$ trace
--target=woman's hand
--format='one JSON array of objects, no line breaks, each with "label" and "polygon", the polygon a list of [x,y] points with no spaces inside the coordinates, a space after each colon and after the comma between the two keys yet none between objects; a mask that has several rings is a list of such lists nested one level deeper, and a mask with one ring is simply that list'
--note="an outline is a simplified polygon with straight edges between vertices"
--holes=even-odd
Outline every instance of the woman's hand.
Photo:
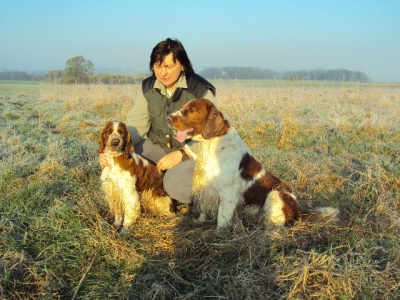
[{"label": "woman's hand", "polygon": [[160,159],[157,164],[157,168],[161,171],[170,169],[182,162],[182,153],[178,150],[167,154]]},{"label": "woman's hand", "polygon": [[107,166],[108,162],[108,160],[106,156],[102,153],[100,154],[99,155],[99,162],[102,169],[103,169]]}]

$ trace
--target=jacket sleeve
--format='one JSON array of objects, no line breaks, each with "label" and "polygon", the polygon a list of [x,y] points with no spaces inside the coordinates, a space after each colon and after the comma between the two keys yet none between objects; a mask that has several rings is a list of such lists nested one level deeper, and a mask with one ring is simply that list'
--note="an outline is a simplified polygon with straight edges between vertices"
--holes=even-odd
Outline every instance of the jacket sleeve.
[{"label": "jacket sleeve", "polygon": [[[191,140],[185,144],[185,149],[190,153],[194,160],[197,160],[197,155],[199,152],[199,148],[198,141]],[[217,101],[216,99],[210,90],[208,90],[206,94],[205,94],[203,98],[209,100],[214,104],[217,105]]]},{"label": "jacket sleeve", "polygon": [[144,96],[142,88],[140,88],[136,96],[135,102],[130,113],[126,122],[127,128],[131,135],[131,138],[133,145],[137,145],[146,135],[150,128],[150,116],[148,110],[148,105],[147,101]]}]

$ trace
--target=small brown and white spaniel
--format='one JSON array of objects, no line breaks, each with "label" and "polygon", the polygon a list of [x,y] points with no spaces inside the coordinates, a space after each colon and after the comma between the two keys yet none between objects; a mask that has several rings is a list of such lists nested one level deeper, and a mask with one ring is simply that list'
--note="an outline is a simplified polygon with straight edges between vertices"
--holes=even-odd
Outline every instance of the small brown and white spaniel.
[{"label": "small brown and white spaniel", "polygon": [[[198,155],[192,154],[196,162],[193,180],[194,207],[198,206],[200,213],[198,221],[202,222],[208,218],[217,219],[217,228],[227,227],[232,221],[234,216],[238,215],[261,222],[266,225],[271,224],[281,227],[292,223],[296,220],[302,218],[303,213],[299,207],[297,200],[288,185],[267,171],[251,154],[247,146],[236,131],[212,102],[202,99],[190,100],[180,111],[167,115],[167,121],[170,127],[177,131],[177,139],[182,142],[186,139],[199,140],[200,150]],[[339,210],[332,208],[318,208],[309,213],[319,214],[324,217],[335,218]]]},{"label": "small brown and white spaniel", "polygon": [[146,192],[146,196],[151,198],[152,203],[149,204],[157,207],[154,211],[158,210],[162,212],[170,211],[172,200],[167,194],[163,187],[163,174],[156,167],[141,156],[134,152],[134,147],[131,142],[131,137],[126,125],[122,122],[109,122],[101,132],[98,141],[100,145],[98,151],[106,156],[108,160],[108,164],[103,169],[101,175],[102,187],[111,212],[115,218],[113,226],[118,229],[122,226],[121,233],[127,232],[139,216],[141,212],[142,197]]}]

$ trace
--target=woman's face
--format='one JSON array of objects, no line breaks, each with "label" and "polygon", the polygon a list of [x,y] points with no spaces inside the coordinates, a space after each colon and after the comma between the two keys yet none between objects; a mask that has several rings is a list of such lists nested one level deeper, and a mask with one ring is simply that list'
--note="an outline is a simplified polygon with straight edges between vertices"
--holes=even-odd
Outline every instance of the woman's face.
[{"label": "woman's face", "polygon": [[182,71],[184,70],[182,65],[177,59],[174,63],[172,52],[165,56],[163,62],[156,62],[153,66],[153,70],[156,77],[169,91],[174,92],[176,88],[179,77]]}]

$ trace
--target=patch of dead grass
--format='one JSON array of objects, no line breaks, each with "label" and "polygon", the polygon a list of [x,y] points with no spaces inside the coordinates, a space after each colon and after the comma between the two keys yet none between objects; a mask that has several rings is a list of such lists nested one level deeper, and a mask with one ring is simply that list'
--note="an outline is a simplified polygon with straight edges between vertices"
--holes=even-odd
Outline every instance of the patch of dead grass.
[{"label": "patch of dead grass", "polygon": [[[314,84],[286,83],[263,87],[242,84],[228,85],[217,83],[218,105],[232,125],[236,127],[251,149],[269,170],[291,184],[303,205],[313,206],[326,204],[341,208],[340,223],[298,221],[291,227],[273,233],[255,224],[238,221],[229,229],[215,232],[216,222],[195,223],[184,205],[176,216],[151,211],[151,201],[129,235],[121,237],[110,225],[112,220],[100,189],[98,165],[91,164],[97,160],[96,146],[90,155],[77,149],[85,163],[77,164],[70,160],[70,141],[81,141],[83,146],[97,141],[96,127],[111,118],[124,120],[139,86],[42,86],[41,100],[35,104],[42,123],[51,122],[62,134],[46,137],[48,151],[38,164],[30,167],[33,173],[23,178],[11,178],[2,196],[6,200],[31,183],[41,183],[50,186],[61,183],[67,187],[59,192],[48,189],[55,195],[42,203],[43,209],[38,216],[23,215],[23,209],[0,219],[0,233],[5,238],[1,246],[0,293],[11,299],[22,299],[30,297],[70,298],[94,257],[93,266],[80,287],[78,296],[87,299],[203,299],[213,297],[231,299],[395,299],[400,297],[400,262],[399,257],[400,215],[398,147],[400,89],[379,86]],[[19,149],[25,138],[15,129],[14,134],[4,133],[0,141],[5,148]],[[26,192],[27,199],[17,199],[25,205],[35,196]],[[30,147],[23,154],[25,162],[31,159]],[[16,129],[22,120],[8,120]],[[14,165],[8,162],[7,168],[13,170]],[[27,219],[20,222],[15,216]],[[17,150],[8,152],[15,156]],[[4,178],[11,175],[4,171]],[[39,204],[40,195],[35,198]]]}]

